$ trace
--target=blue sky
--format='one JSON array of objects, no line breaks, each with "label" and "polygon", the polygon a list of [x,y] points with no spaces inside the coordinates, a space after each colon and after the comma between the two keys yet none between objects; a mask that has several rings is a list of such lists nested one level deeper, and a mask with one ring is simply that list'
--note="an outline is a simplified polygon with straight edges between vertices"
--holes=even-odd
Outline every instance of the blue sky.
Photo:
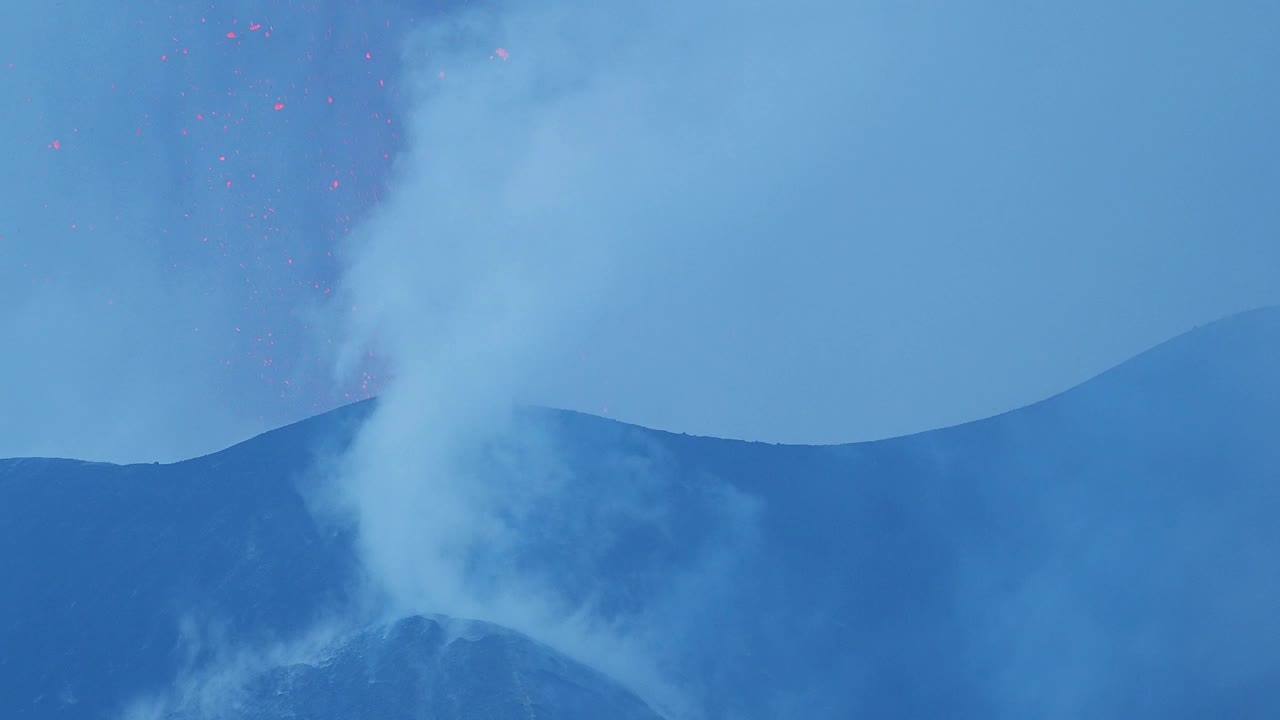
[{"label": "blue sky", "polygon": [[1280,300],[1278,99],[1269,81],[1280,55],[1271,35],[1280,13],[1271,3],[963,3],[703,3],[599,4],[499,2],[465,12],[443,3],[322,3],[309,7],[243,2],[199,8],[173,3],[70,3],[15,11],[0,33],[0,137],[8,170],[0,181],[0,363],[8,400],[0,421],[0,456],[41,454],[144,461],[192,456],[399,383],[406,393],[550,404],[689,433],[792,442],[834,442],[901,434],[990,415],[1058,392],[1158,342],[1223,315]]}]

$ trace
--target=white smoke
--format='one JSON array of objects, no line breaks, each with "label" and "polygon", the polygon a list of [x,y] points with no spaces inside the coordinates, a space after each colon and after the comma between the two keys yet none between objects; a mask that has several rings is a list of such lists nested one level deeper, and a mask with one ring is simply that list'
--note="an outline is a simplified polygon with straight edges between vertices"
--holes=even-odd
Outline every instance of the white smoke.
[{"label": "white smoke", "polygon": [[[547,439],[512,432],[511,408],[528,397],[540,374],[564,359],[563,342],[627,303],[640,302],[672,274],[721,254],[806,162],[818,139],[806,133],[780,139],[801,90],[787,82],[786,67],[805,62],[825,35],[812,12],[803,26],[780,24],[781,9],[747,2],[727,16],[673,2],[597,4],[568,0],[549,4],[515,3],[459,15],[414,37],[405,52],[417,100],[408,131],[409,150],[397,163],[388,200],[355,237],[349,250],[356,259],[343,283],[350,324],[364,341],[348,349],[352,358],[375,346],[388,360],[394,377],[344,463],[338,483],[359,527],[362,551],[370,573],[397,613],[436,612],[510,625],[610,672],[675,715],[696,713],[663,668],[670,655],[659,647],[680,632],[678,617],[711,596],[751,533],[753,501],[722,488],[723,532],[696,566],[673,575],[670,592],[652,608],[625,616],[604,617],[588,599],[573,598],[516,560],[534,509],[554,506],[571,481]],[[645,477],[631,477],[600,500],[604,512],[660,524],[664,510],[643,492]],[[580,539],[584,555],[609,538],[603,523]]]}]

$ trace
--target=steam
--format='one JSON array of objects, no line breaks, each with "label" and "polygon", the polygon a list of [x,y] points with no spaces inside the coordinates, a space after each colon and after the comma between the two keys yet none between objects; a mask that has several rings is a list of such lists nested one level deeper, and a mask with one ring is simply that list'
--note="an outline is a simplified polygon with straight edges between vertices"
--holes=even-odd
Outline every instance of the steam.
[{"label": "steam", "polygon": [[[691,702],[669,677],[674,657],[661,649],[661,635],[677,636],[694,594],[710,592],[734,567],[735,548],[750,540],[752,502],[722,487],[719,540],[648,609],[607,613],[591,592],[571,596],[545,573],[520,562],[525,548],[540,541],[537,526],[572,535],[575,556],[588,557],[610,539],[607,525],[582,529],[561,508],[583,487],[568,475],[551,440],[514,422],[513,407],[527,398],[537,376],[565,356],[558,346],[617,302],[644,296],[626,285],[705,252],[684,224],[696,221],[699,238],[727,237],[742,218],[700,196],[710,185],[751,186],[760,178],[733,160],[736,144],[752,135],[719,130],[742,122],[750,94],[741,91],[733,62],[695,42],[711,18],[657,6],[601,8],[587,3],[559,3],[547,8],[515,4],[497,12],[465,13],[412,39],[405,53],[419,100],[409,128],[409,149],[394,171],[391,197],[357,235],[350,250],[356,258],[344,280],[344,297],[351,308],[346,333],[365,340],[350,347],[349,359],[374,347],[385,355],[394,378],[345,459],[338,483],[357,524],[365,562],[394,614],[439,613],[494,622],[523,631],[612,674],[661,708],[682,717],[693,713]],[[662,524],[663,502],[642,491],[654,478],[629,476],[582,504],[590,512]],[[660,111],[675,102],[691,112],[677,116]],[[658,47],[691,51],[651,56]]]}]

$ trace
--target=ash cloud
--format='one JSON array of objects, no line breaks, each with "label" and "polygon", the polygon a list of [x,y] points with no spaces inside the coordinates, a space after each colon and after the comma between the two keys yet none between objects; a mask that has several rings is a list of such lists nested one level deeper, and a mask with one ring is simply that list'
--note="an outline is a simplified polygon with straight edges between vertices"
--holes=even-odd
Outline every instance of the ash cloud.
[{"label": "ash cloud", "polygon": [[[645,298],[649,283],[716,256],[791,182],[804,177],[820,139],[793,138],[782,148],[775,139],[813,85],[778,84],[787,67],[813,67],[806,42],[824,34],[818,22],[780,32],[767,31],[779,10],[751,3],[728,16],[672,3],[619,6],[567,2],[550,5],[515,3],[460,14],[411,38],[403,54],[417,100],[408,131],[408,149],[395,165],[386,202],[357,232],[350,250],[355,258],[342,283],[349,333],[367,340],[348,347],[351,358],[376,345],[394,377],[335,478],[343,501],[358,523],[363,556],[394,614],[437,612],[509,625],[610,673],[676,717],[696,716],[695,692],[671,674],[682,658],[674,647],[717,592],[723,592],[753,534],[754,501],[722,484],[710,488],[714,534],[691,567],[674,568],[646,607],[626,609],[611,605],[590,575],[627,522],[662,528],[670,500],[644,490],[662,482],[639,458],[619,458],[616,482],[595,491],[567,473],[552,440],[514,419],[512,408],[534,396],[538,378],[566,360],[563,346],[585,327],[608,321],[611,309]],[[564,555],[585,569],[579,586],[530,560],[553,533],[572,548]],[[740,49],[784,43],[765,57]],[[823,129],[840,121],[829,115],[813,119]],[[575,518],[574,512],[602,515],[598,523]]]}]

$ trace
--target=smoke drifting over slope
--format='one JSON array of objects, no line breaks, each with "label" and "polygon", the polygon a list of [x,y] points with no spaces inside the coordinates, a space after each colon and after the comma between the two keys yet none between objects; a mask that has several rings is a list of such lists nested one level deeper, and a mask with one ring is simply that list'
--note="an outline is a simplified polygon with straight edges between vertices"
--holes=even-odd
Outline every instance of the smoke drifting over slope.
[{"label": "smoke drifting over slope", "polygon": [[[601,314],[651,293],[646,284],[727,251],[733,237],[785,193],[781,186],[802,183],[828,128],[842,120],[821,102],[791,96],[814,91],[815,82],[783,83],[788,69],[821,68],[811,57],[827,19],[780,32],[771,6],[751,3],[726,17],[681,2],[605,7],[592,3],[519,4],[462,14],[413,38],[405,52],[418,100],[410,125],[407,152],[395,165],[389,198],[357,233],[351,251],[358,258],[341,283],[355,331],[385,354],[394,377],[348,457],[339,481],[359,522],[363,550],[370,569],[399,612],[436,612],[497,622],[542,638],[613,673],[671,710],[683,704],[659,669],[663,661],[649,644],[678,631],[680,594],[715,584],[715,556],[672,582],[664,618],[601,612],[591,598],[571,598],[519,564],[520,553],[545,514],[565,505],[563,465],[544,439],[507,433],[512,405],[528,398],[539,376],[571,358],[561,345],[571,330],[601,321]],[[633,471],[599,510],[661,523],[662,499],[644,496],[647,479]],[[750,535],[750,503],[724,488],[724,543],[741,543]],[[803,138],[779,135],[800,115],[816,120]],[[583,557],[609,543],[604,522],[599,536],[581,535]]]},{"label": "smoke drifting over slope", "polygon": [[[676,611],[656,618],[654,607],[686,611],[681,584],[639,616],[606,613],[589,598],[571,598],[518,560],[538,511],[555,506],[568,483],[551,444],[506,432],[511,404],[537,397],[543,377],[573,366],[590,327],[609,322],[712,266],[716,277],[732,276],[747,255],[836,227],[832,208],[849,199],[823,185],[845,175],[861,114],[857,104],[875,96],[874,71],[843,62],[841,48],[874,40],[858,22],[868,15],[839,3],[743,4],[726,13],[708,5],[666,2],[627,7],[561,1],[550,5],[517,2],[461,14],[412,38],[403,57],[416,74],[407,152],[396,163],[388,199],[357,233],[349,251],[357,258],[341,285],[354,334],[367,340],[350,348],[352,359],[374,346],[383,354],[395,379],[347,459],[340,482],[361,530],[362,550],[373,576],[399,612],[441,612],[507,624],[603,666],[666,707],[682,708],[681,691],[668,683],[672,658],[650,643],[657,627],[682,616]],[[721,542],[734,558],[755,533],[753,501],[726,490]],[[972,255],[995,263],[1011,240],[1000,234],[974,241]],[[716,559],[689,569],[686,582],[715,585]],[[631,516],[662,515],[642,494],[621,500]],[[751,310],[769,317],[768,292],[761,288]],[[943,206],[946,182],[929,184]]]}]

